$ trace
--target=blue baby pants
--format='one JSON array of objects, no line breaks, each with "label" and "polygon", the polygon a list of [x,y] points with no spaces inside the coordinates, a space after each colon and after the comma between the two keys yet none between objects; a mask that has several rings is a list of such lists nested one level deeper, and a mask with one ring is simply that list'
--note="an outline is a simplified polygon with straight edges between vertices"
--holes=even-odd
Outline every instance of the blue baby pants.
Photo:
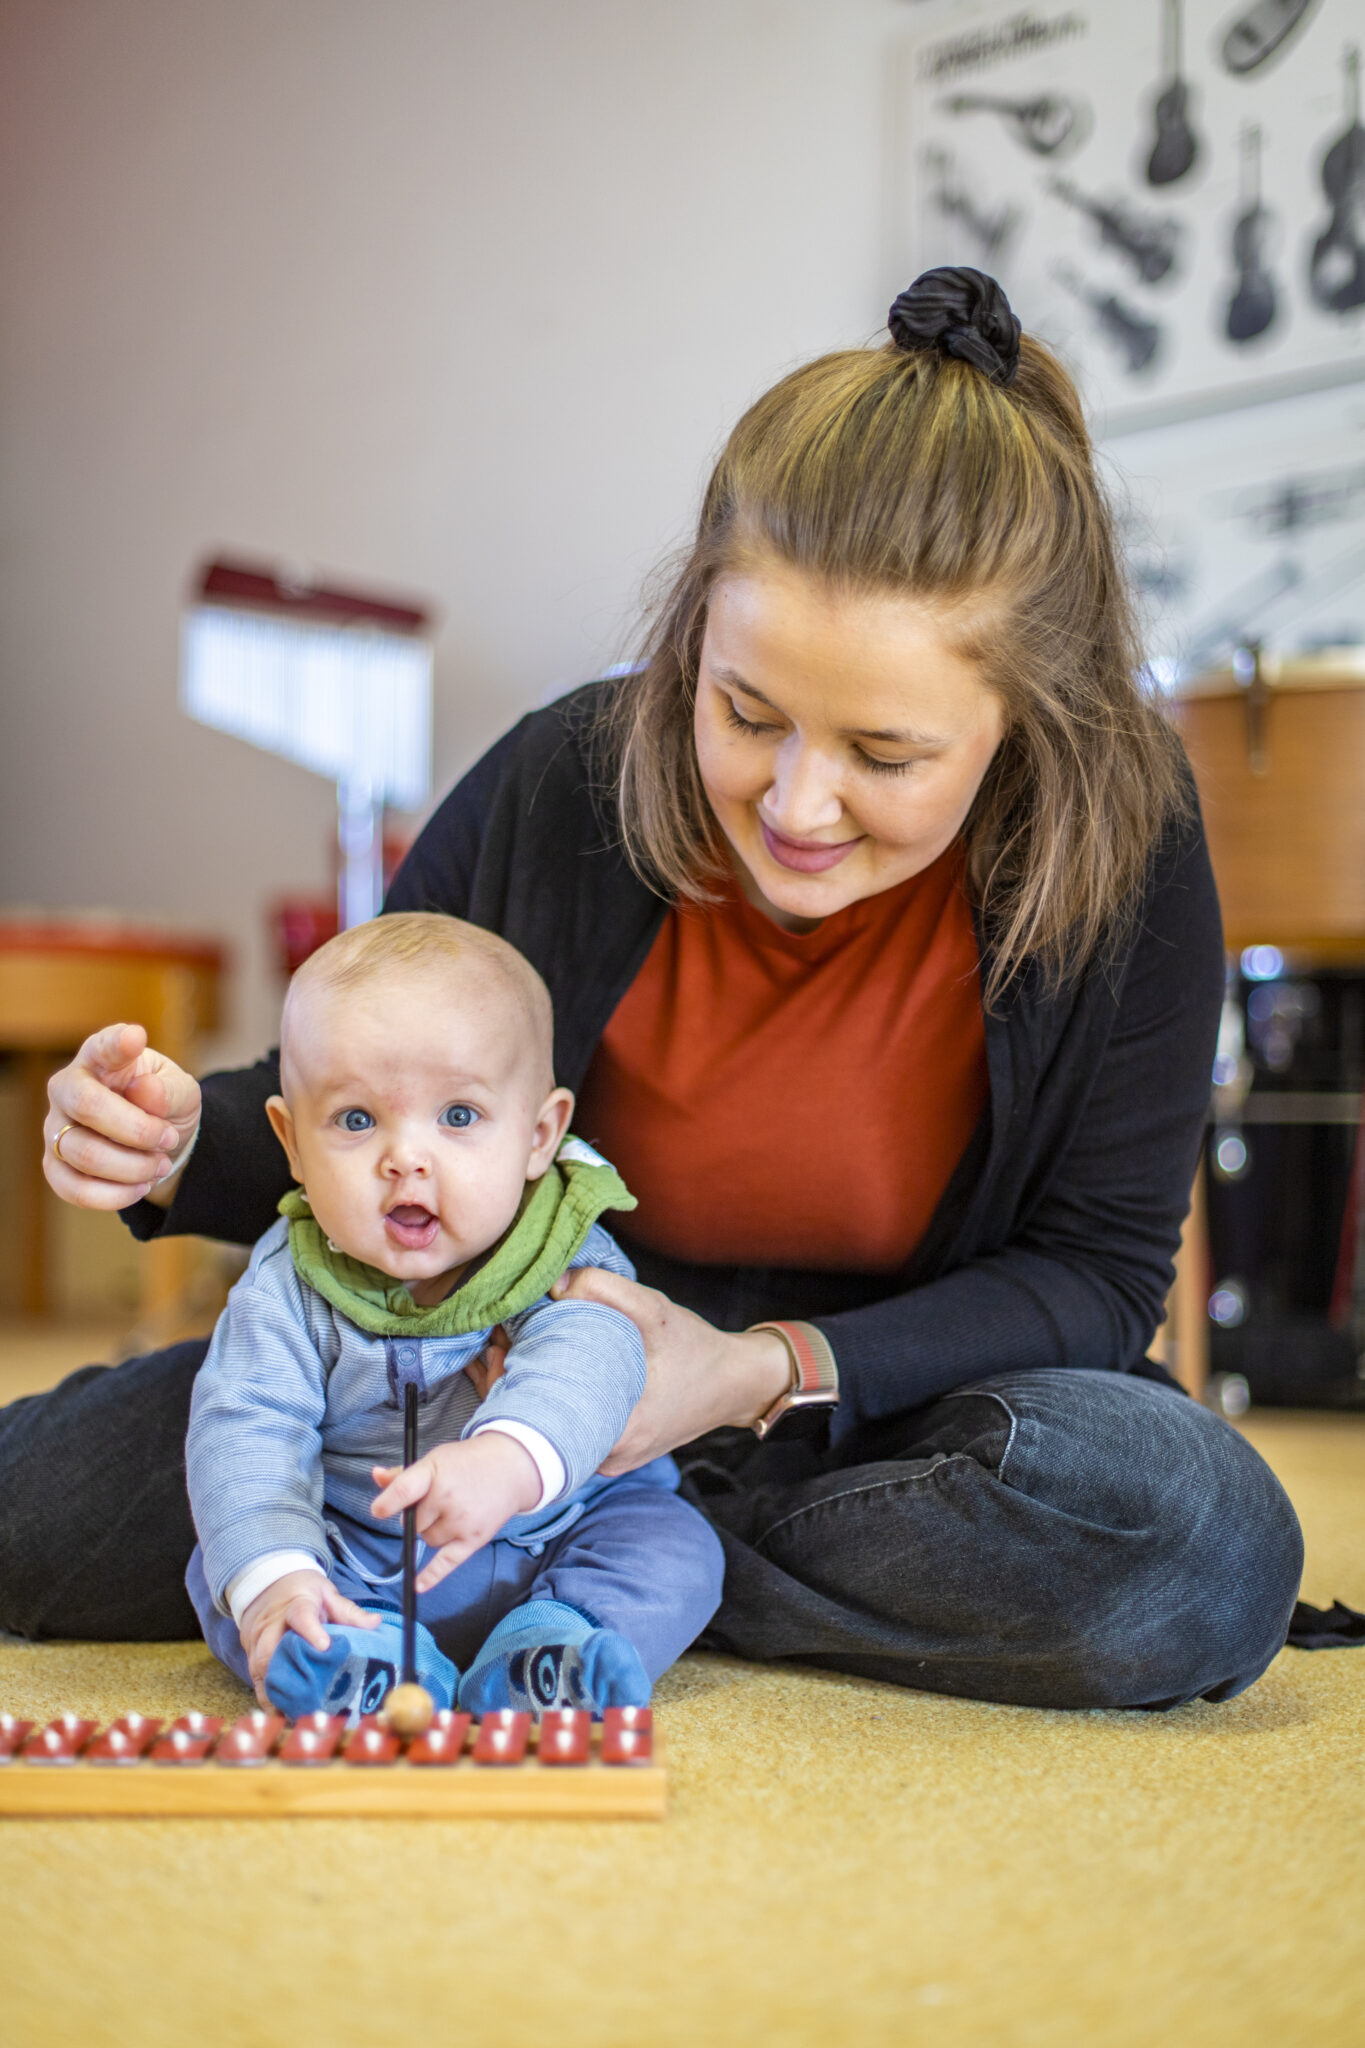
[{"label": "blue baby pants", "polygon": [[[668,1669],[708,1623],[720,1604],[723,1570],[722,1545],[707,1521],[676,1493],[631,1473],[602,1486],[567,1530],[534,1547],[500,1538],[486,1545],[419,1599],[418,1617],[446,1656],[465,1671],[496,1624],[511,1610],[533,1600],[557,1601],[582,1613],[593,1625],[620,1633],[633,1645],[652,1683]],[[401,1609],[401,1538],[382,1525],[367,1526],[329,1510],[326,1520],[334,1558],[330,1575],[338,1590],[361,1605],[397,1614]],[[185,1581],[209,1646],[220,1660],[249,1684],[246,1657],[234,1622],[215,1609],[196,1546]]]}]

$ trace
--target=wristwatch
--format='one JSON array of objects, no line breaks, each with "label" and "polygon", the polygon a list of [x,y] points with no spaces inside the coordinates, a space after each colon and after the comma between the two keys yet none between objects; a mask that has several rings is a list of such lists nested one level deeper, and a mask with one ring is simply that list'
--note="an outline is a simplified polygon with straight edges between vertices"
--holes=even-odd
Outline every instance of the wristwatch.
[{"label": "wristwatch", "polygon": [[766,1321],[750,1326],[745,1335],[764,1330],[774,1332],[786,1346],[792,1365],[792,1380],[790,1385],[752,1426],[754,1434],[761,1439],[767,1436],[790,1410],[835,1406],[839,1398],[838,1368],[832,1349],[824,1335],[812,1324],[802,1321]]}]

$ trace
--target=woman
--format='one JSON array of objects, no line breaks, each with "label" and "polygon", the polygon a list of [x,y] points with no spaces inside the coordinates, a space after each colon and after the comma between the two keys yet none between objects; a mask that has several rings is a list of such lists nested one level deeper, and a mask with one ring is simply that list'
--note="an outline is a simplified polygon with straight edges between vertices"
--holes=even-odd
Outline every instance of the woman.
[{"label": "woman", "polygon": [[[1241,1691],[1282,1644],[1302,1561],[1293,1509],[1258,1456],[1144,1359],[1168,1285],[1203,1126],[1222,978],[1219,914],[1196,808],[1176,742],[1141,692],[1129,604],[1075,389],[979,272],[945,269],[925,275],[892,307],[888,345],[823,357],[781,381],[738,424],[709,485],[695,542],[638,673],[528,716],[474,768],[430,821],[396,881],[388,908],[452,911],[501,932],[537,964],[556,1002],[558,1078],[581,1094],[577,1128],[604,1148],[642,1199],[631,1244],[642,1285],[596,1272],[569,1284],[634,1316],[647,1340],[650,1385],[607,1469],[624,1471],[674,1447],[726,1547],[726,1599],[706,1642],[749,1657],[806,1661],[937,1691],[1037,1705],[1159,1707]],[[180,1455],[197,1343],[91,1371],[0,1419],[7,1625],[33,1635],[158,1636],[193,1632],[179,1578],[192,1544]],[[139,1238],[180,1229],[248,1242],[269,1225],[288,1177],[263,1113],[276,1064],[210,1078],[199,1087],[116,1026],[52,1081],[46,1170],[66,1200],[124,1209]]]}]

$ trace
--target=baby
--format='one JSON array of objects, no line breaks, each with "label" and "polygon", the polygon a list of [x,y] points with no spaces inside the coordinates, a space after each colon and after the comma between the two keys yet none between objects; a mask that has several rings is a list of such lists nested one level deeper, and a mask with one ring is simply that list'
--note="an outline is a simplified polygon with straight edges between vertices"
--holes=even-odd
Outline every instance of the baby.
[{"label": "baby", "polygon": [[[198,1538],[186,1580],[210,1646],[221,1660],[289,1716],[320,1709],[354,1718],[380,1705],[401,1665],[401,1510],[415,1501],[419,1542],[417,1676],[438,1705],[467,1708],[644,1705],[656,1680],[704,1627],[719,1604],[723,1555],[710,1525],[681,1498],[671,1457],[611,1480],[598,1473],[646,1384],[643,1345],[636,1326],[617,1310],[548,1294],[567,1267],[586,1263],[631,1276],[631,1264],[596,1219],[636,1205],[612,1168],[567,1131],[574,1097],[553,1082],[551,1000],[535,969],[499,937],[442,915],[384,916],[328,942],[293,977],[281,1027],[281,1092],[266,1107],[297,1182],[232,1293],[195,1386],[187,1448],[188,1483]],[[423,1456],[401,1470],[405,1388],[417,1385]],[[482,1360],[497,1325],[510,1343],[500,1378]]]}]

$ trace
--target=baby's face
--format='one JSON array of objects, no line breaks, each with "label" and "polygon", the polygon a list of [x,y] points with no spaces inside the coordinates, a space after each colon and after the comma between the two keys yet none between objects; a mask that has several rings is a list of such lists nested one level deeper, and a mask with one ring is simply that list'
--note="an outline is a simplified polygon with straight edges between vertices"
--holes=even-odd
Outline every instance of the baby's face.
[{"label": "baby's face", "polygon": [[273,1097],[269,1113],[321,1229],[347,1254],[408,1283],[420,1303],[439,1300],[462,1267],[495,1244],[513,1220],[528,1180],[540,1177],[552,1161],[573,1109],[568,1090],[546,1090],[545,1059],[519,1006],[494,977],[481,988],[474,977],[400,971],[349,990],[311,988],[291,1010],[284,1073],[289,1102]]}]

